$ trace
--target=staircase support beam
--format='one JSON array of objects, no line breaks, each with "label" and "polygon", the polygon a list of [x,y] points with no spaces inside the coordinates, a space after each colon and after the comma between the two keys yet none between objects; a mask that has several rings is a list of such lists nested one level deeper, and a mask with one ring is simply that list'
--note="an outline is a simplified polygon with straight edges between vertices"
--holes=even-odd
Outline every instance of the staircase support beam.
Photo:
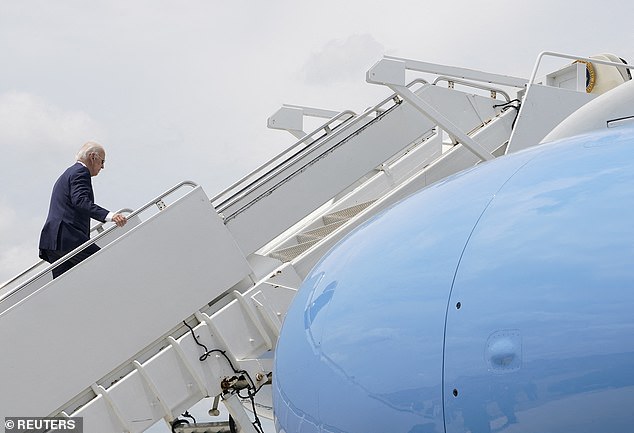
[{"label": "staircase support beam", "polygon": [[445,116],[424,100],[421,96],[432,85],[427,85],[419,91],[419,96],[406,87],[392,84],[387,85],[406,101],[413,106],[425,116],[449,134],[453,138],[464,146],[482,160],[486,161],[494,159],[494,156],[481,145],[462,131]]}]

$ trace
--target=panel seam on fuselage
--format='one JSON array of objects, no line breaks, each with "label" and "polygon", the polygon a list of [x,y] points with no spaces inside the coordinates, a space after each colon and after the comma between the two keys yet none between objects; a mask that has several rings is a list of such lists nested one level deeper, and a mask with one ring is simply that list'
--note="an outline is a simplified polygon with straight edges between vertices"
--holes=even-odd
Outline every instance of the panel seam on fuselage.
[{"label": "panel seam on fuselage", "polygon": [[460,255],[453,275],[450,289],[448,295],[446,307],[443,331],[443,340],[441,390],[443,425],[445,433],[447,432],[445,404],[445,392],[446,388],[445,379],[445,357],[446,347],[447,325],[449,310],[454,286],[459,268],[463,257],[472,236],[478,226],[480,221],[498,194],[511,179],[521,170],[539,156],[535,155],[515,170],[502,184],[493,194],[476,220],[466,240]]}]

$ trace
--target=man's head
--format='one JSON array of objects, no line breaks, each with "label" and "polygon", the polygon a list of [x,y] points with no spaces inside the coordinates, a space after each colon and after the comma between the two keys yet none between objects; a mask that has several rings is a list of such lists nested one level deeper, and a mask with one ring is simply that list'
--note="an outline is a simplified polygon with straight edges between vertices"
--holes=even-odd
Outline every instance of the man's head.
[{"label": "man's head", "polygon": [[76,155],[76,160],[84,163],[89,170],[91,176],[95,176],[99,174],[100,170],[105,167],[105,156],[106,158],[104,147],[95,142],[86,142]]}]

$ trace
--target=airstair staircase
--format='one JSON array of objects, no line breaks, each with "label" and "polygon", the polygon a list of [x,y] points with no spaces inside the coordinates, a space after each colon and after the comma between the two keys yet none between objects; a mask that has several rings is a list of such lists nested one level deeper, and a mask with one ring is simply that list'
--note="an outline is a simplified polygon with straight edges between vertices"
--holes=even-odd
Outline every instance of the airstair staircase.
[{"label": "airstair staircase", "polygon": [[[305,135],[300,124],[302,108],[269,118],[269,125],[287,130],[300,139],[286,150],[212,199],[194,182],[183,182],[128,215],[130,223],[123,228],[98,226],[90,240],[102,250],[53,281],[49,266],[38,264],[0,287],[0,343],[5,350],[0,360],[0,416],[38,416],[83,417],[85,430],[92,433],[143,432],[162,419],[171,424],[185,411],[204,398],[214,398],[212,413],[221,399],[241,432],[259,431],[258,418],[244,408],[263,408],[272,370],[273,354],[285,313],[304,277],[324,253],[349,231],[407,195],[459,171],[507,153],[514,143],[508,140],[522,122],[517,110],[525,110],[530,119],[530,88],[525,92],[526,80],[469,70],[385,57],[368,72],[368,81],[386,85],[396,92],[358,116],[350,111],[335,113],[317,110],[311,112],[332,115],[325,124]],[[404,86],[405,69],[438,75],[436,82],[417,80]],[[575,90],[563,110],[573,111],[590,97]],[[522,108],[501,90],[491,86],[496,83],[519,92]],[[551,89],[561,101],[566,99],[568,90]],[[456,84],[470,91],[456,90]]]}]

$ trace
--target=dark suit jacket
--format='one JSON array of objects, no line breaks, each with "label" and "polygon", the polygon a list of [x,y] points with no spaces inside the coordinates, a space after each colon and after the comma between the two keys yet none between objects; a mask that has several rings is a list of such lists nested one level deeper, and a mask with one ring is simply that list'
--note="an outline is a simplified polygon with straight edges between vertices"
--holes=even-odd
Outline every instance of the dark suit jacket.
[{"label": "dark suit jacket", "polygon": [[[85,166],[77,162],[63,173],[56,182],[53,188],[47,220],[42,230],[39,245],[40,250],[49,250],[64,252],[69,252],[88,240],[90,236],[90,218],[104,222],[109,211],[95,204],[90,172]],[[39,256],[46,259],[41,251]]]}]

